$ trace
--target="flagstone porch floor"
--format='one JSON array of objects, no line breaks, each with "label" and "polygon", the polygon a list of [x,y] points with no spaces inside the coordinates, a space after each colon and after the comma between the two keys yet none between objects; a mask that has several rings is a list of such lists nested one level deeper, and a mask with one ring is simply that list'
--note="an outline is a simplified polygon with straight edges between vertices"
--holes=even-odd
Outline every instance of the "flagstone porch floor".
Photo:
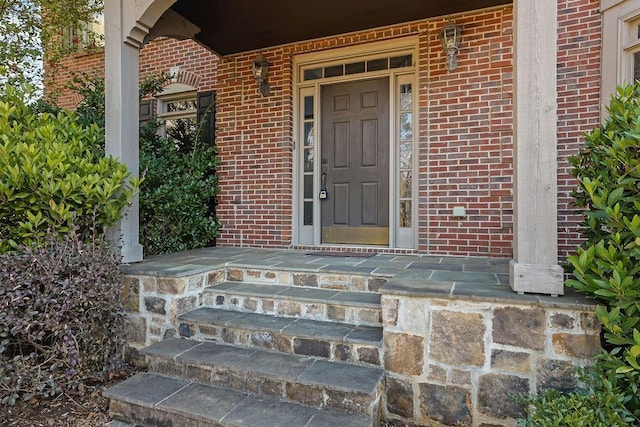
[{"label": "flagstone porch floor", "polygon": [[362,274],[383,277],[388,281],[379,292],[399,295],[472,300],[494,302],[518,302],[551,307],[593,308],[593,303],[570,288],[565,288],[565,295],[558,297],[534,294],[517,294],[509,288],[509,258],[467,257],[409,254],[328,254],[299,250],[242,248],[236,247],[214,247],[149,257],[142,262],[123,266],[124,274],[170,277],[184,277],[226,267],[276,269],[282,271],[318,273]]}]

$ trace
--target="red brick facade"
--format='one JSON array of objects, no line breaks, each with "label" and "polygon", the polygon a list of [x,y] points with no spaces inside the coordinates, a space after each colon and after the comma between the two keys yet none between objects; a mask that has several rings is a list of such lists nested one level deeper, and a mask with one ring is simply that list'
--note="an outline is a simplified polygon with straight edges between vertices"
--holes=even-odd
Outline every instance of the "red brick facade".
[{"label": "red brick facade", "polygon": [[101,47],[94,51],[78,53],[71,58],[61,63],[47,63],[45,67],[46,75],[45,94],[47,98],[53,101],[60,107],[73,108],[81,101],[81,96],[65,87],[75,74],[84,72],[92,76],[104,77],[104,51]]},{"label": "red brick facade", "polygon": [[[441,20],[430,23],[421,49],[430,53],[421,59],[420,88],[427,88],[421,97],[420,162],[421,187],[420,200],[427,200],[421,215],[420,248],[428,252],[459,255],[476,254],[499,256],[511,256],[512,236],[512,162],[513,152],[512,129],[512,34],[512,9],[506,8],[456,18],[456,24],[465,29],[456,72],[447,72],[443,66],[443,57],[438,31],[445,23]],[[468,216],[461,220],[452,218],[451,211],[455,205],[466,207]]]},{"label": "red brick facade", "polygon": [[[464,29],[457,70],[448,73],[444,68],[444,54],[440,45],[439,32],[446,20],[440,18],[262,50],[262,54],[270,61],[269,82],[272,91],[268,97],[259,96],[252,74],[251,64],[257,53],[251,52],[218,59],[196,43],[161,40],[152,42],[141,51],[140,76],[168,72],[172,66],[180,65],[183,81],[203,90],[217,90],[217,144],[222,163],[219,169],[220,191],[218,213],[223,226],[218,243],[223,246],[290,247],[293,236],[294,91],[293,60],[295,55],[410,36],[417,37],[416,80],[419,105],[417,127],[419,147],[418,158],[418,248],[420,252],[438,254],[511,257],[512,253],[513,225],[512,191],[513,187],[513,12],[511,6],[454,16],[455,22]],[[599,69],[601,26],[597,0],[559,0],[558,108],[559,198],[559,240],[561,257],[574,248],[579,240],[576,230],[578,219],[571,207],[570,192],[574,185],[566,158],[577,151],[583,133],[597,125],[599,120]],[[102,54],[78,56],[69,68],[86,70],[101,68]],[[468,217],[454,220],[451,215],[452,206],[465,206]],[[78,101],[64,92],[59,99],[60,105],[71,106]],[[61,72],[58,82],[66,78]]]},{"label": "red brick facade", "polygon": [[600,107],[603,102],[600,98],[600,90],[601,74],[600,70],[602,22],[599,8],[600,2],[596,0],[563,0],[559,3],[558,16],[559,20],[558,59],[558,187],[559,194],[558,223],[558,243],[561,256],[574,250],[581,240],[576,227],[581,220],[573,208],[570,194],[576,185],[576,180],[570,175],[571,167],[567,158],[577,153],[578,149],[583,143],[583,133],[600,125]]}]

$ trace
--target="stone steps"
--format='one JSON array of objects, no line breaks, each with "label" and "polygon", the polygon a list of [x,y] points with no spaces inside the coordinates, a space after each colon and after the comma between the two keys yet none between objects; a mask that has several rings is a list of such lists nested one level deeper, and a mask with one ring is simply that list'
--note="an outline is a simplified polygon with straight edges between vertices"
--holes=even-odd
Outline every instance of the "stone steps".
[{"label": "stone steps", "polygon": [[379,426],[384,382],[380,294],[374,291],[383,279],[346,275],[263,271],[255,267],[244,269],[234,267],[225,273],[217,272],[184,282],[182,288],[194,291],[189,298],[191,310],[180,314],[180,308],[172,308],[171,328],[184,338],[168,338],[141,350],[148,363],[150,373],[139,374],[108,390],[106,394],[111,400],[110,410],[115,420],[129,423],[134,427],[161,426],[364,426]]},{"label": "stone steps", "polygon": [[178,316],[180,323],[179,329],[181,333],[200,341],[214,341],[278,351],[284,353],[318,357],[336,361],[350,362],[362,364],[381,365],[381,352],[382,328],[378,326],[359,326],[343,323],[282,317],[253,313],[245,313],[207,307],[203,307]]},{"label": "stone steps", "polygon": [[284,317],[348,323],[355,325],[380,326],[381,322],[380,294],[372,292],[359,292],[298,286],[291,286],[271,284],[259,284],[243,282],[223,282],[216,285],[205,288],[200,297],[201,305],[234,311],[249,312]]},{"label": "stone steps", "polygon": [[349,412],[363,414],[373,419],[377,418],[383,383],[384,369],[377,367],[334,362],[304,356],[274,352],[261,349],[246,348],[224,344],[174,338],[162,341],[144,349],[142,353],[146,355],[150,370],[161,375],[172,376],[247,393],[265,395],[315,408],[326,407]]},{"label": "stone steps", "polygon": [[324,427],[331,426],[354,427],[373,427],[378,421],[364,415],[348,413],[324,409],[317,409],[265,396],[257,396],[178,378],[174,378],[152,373],[141,373],[109,389],[105,394],[111,398],[110,412],[117,419],[125,419],[131,422],[114,421],[108,425],[115,427],[135,426],[140,427],[175,426],[192,427],[219,426],[262,426],[266,427],[275,426]]}]

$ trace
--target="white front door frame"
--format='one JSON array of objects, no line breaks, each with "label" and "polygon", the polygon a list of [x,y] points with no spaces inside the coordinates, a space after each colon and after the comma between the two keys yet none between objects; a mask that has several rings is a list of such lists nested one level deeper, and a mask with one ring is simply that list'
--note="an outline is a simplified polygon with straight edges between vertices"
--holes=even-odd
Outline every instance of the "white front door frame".
[{"label": "white front door frame", "polygon": [[[409,36],[400,39],[347,47],[299,55],[294,58],[294,85],[296,96],[294,100],[294,131],[296,143],[294,153],[294,194],[293,198],[294,220],[294,244],[304,246],[322,246],[320,206],[319,198],[321,174],[320,168],[321,148],[321,98],[322,88],[330,85],[384,77],[389,79],[389,163],[389,243],[388,247],[416,248],[418,239],[417,220],[417,209],[412,210],[412,230],[408,233],[398,228],[398,202],[397,191],[398,177],[396,136],[398,129],[396,117],[397,110],[398,81],[410,82],[414,88],[413,117],[413,152],[417,154],[417,116],[418,90],[415,66],[387,69],[381,71],[357,73],[331,78],[321,78],[304,81],[303,70],[310,68],[321,68],[335,64],[363,61],[372,57],[389,56],[411,54],[415,64],[418,53],[418,36]],[[309,149],[305,142],[303,118],[304,100],[308,95],[314,98],[314,133],[313,156],[316,160],[314,164],[313,181],[314,208],[312,228],[304,225],[304,203],[310,201],[304,198],[303,177],[304,173],[302,166],[305,149]],[[417,206],[417,161],[413,163],[413,207]],[[326,246],[358,246],[348,245],[327,244]]]}]

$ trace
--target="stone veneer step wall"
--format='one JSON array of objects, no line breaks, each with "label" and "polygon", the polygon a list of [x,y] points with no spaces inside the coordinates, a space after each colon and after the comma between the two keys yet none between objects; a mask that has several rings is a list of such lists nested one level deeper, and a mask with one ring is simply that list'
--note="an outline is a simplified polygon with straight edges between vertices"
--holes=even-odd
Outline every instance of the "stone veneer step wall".
[{"label": "stone veneer step wall", "polygon": [[[138,348],[150,345],[165,338],[177,335],[179,324],[176,320],[177,316],[202,306],[216,306],[216,294],[212,295],[210,287],[225,282],[248,282],[256,284],[312,288],[345,292],[377,292],[389,279],[385,277],[335,272],[319,273],[299,273],[292,271],[252,268],[225,267],[186,275],[174,274],[165,276],[144,274],[129,274],[124,277],[125,310],[129,319],[127,332],[130,344]],[[356,324],[371,325],[381,325],[379,304],[362,304],[358,307],[342,304],[329,304],[322,308],[316,303],[281,299],[283,305],[269,308],[268,303],[274,299],[269,297],[267,304],[245,294],[234,301],[225,301],[225,308],[241,311],[277,314],[280,307],[280,315],[301,316],[310,319],[341,322],[346,321]]]},{"label": "stone veneer step wall", "polygon": [[408,292],[392,283],[390,287],[382,289],[384,366],[386,373],[386,398],[384,403],[385,417],[402,425],[431,425],[435,420],[443,425],[480,426],[515,426],[524,409],[514,399],[515,395],[534,393],[542,388],[573,389],[577,384],[576,367],[589,365],[598,352],[600,325],[594,313],[594,307],[579,299],[568,298],[568,305],[560,298],[538,298],[527,295],[521,296],[513,294],[512,300],[490,299],[437,297]]},{"label": "stone veneer step wall", "polygon": [[335,322],[344,322],[356,325],[381,326],[380,296],[376,293],[368,292],[360,292],[269,284],[265,285],[240,282],[225,282],[220,284],[208,287],[203,290],[200,301],[204,306],[221,308],[234,311],[260,313],[276,316]]},{"label": "stone veneer step wall", "polygon": [[265,395],[315,408],[328,408],[353,413],[360,413],[374,420],[378,418],[380,402],[384,386],[383,381],[384,371],[381,367],[355,365],[328,361],[304,356],[281,353],[252,348],[246,348],[214,342],[198,342],[191,340],[169,339],[142,350],[149,362],[150,371],[163,375],[174,377],[257,395]]},{"label": "stone veneer step wall", "polygon": [[255,267],[240,268],[233,266],[188,275],[167,277],[139,274],[126,276],[126,303],[129,316],[129,338],[133,345],[144,346],[178,334],[176,317],[199,306],[204,288],[225,281],[246,281],[258,283],[354,291],[378,291],[382,293],[383,357],[387,388],[382,400],[384,416],[393,425],[411,425],[514,426],[523,408],[514,402],[514,394],[535,392],[544,386],[568,390],[576,385],[575,368],[590,364],[598,351],[600,326],[594,313],[595,305],[570,290],[561,298],[514,294],[506,286],[467,282],[437,282],[398,275],[386,284],[388,278],[361,274],[298,272]]},{"label": "stone veneer step wall", "polygon": [[270,396],[250,394],[179,378],[163,376],[155,373],[141,373],[109,389],[106,394],[111,398],[109,412],[117,419],[107,424],[106,427],[179,426],[183,427],[242,426],[263,426],[266,419],[272,425],[315,427],[337,426],[344,427],[376,427],[379,423],[371,418],[361,414],[305,406],[277,399]]},{"label": "stone veneer step wall", "polygon": [[286,318],[254,313],[247,313],[207,307],[203,307],[179,316],[180,323],[179,330],[182,337],[194,339],[198,341],[216,341],[239,346],[266,349],[288,354],[295,354],[357,364],[381,366],[382,357],[382,327],[358,326],[346,323],[328,322],[295,318]]}]

